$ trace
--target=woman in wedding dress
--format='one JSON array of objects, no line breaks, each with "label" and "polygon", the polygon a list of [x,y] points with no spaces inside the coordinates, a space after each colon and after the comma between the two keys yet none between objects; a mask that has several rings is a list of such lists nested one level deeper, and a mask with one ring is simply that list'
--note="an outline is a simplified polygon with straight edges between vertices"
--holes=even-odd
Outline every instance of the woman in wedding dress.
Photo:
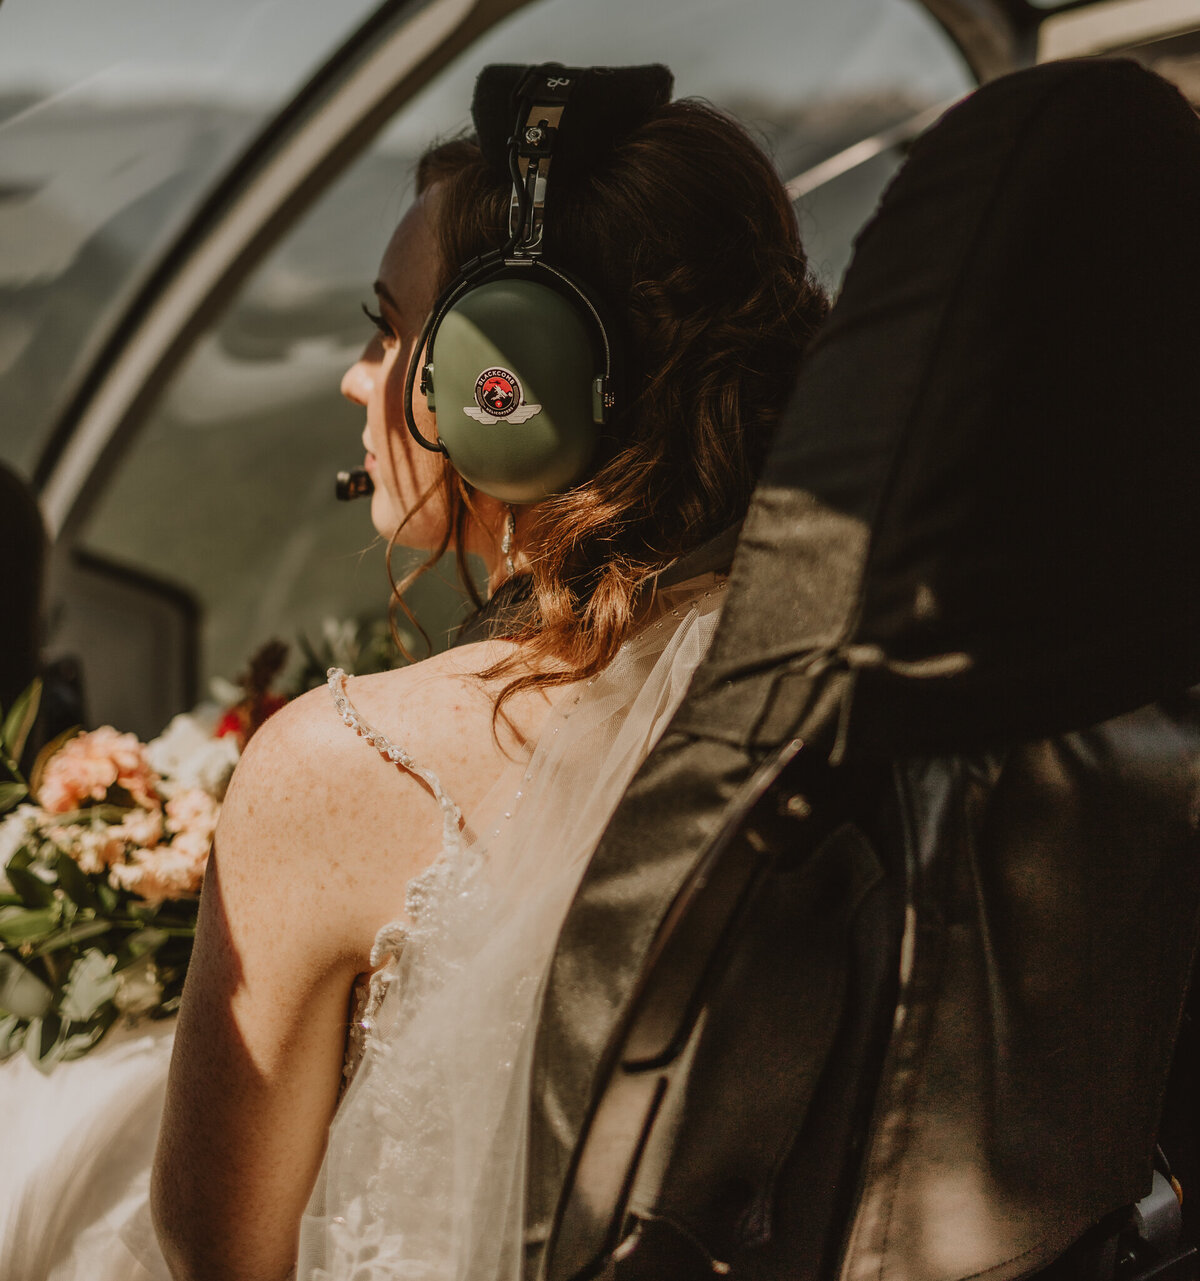
[{"label": "woman in wedding dress", "polygon": [[[443,457],[419,447],[405,422],[405,380],[429,312],[457,265],[505,245],[513,187],[507,168],[472,138],[434,146],[418,167],[418,199],[396,229],[379,267],[374,337],[343,379],[343,394],[362,408],[374,528],[403,546],[478,556],[494,599],[479,640],[392,672],[348,681],[341,675],[275,714],[239,763],[221,815],[169,1076],[153,1180],[154,1222],[171,1276],[209,1281],[415,1278],[466,1281],[516,1277],[519,1266],[528,1066],[542,974],[578,878],[621,793],[677,706],[718,622],[724,574],[686,558],[742,518],[775,423],[827,301],[810,276],[787,197],[768,159],[739,126],[705,105],[611,93],[606,109],[572,127],[567,106],[546,209],[546,261],[586,282],[607,308],[624,347],[624,389],[585,476],[565,492],[514,508],[469,486]],[[162,1264],[135,1218],[125,1242],[152,1275]],[[438,419],[418,392],[411,407],[420,435],[436,440]]]}]

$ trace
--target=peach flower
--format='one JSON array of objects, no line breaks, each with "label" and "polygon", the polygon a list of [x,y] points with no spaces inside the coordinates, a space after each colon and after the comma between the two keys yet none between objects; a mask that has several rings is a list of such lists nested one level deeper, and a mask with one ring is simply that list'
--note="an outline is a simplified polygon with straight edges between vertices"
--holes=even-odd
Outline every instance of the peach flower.
[{"label": "peach flower", "polygon": [[[116,862],[110,867],[109,880],[115,887],[123,888],[150,902],[192,895],[200,889],[207,864],[220,806],[211,796],[197,788],[188,788],[176,793],[166,804],[165,830],[173,835],[169,844],[154,844],[149,840],[138,842],[142,847],[133,850],[127,861]],[[161,824],[155,839],[161,839]],[[127,817],[122,826],[129,823],[131,816]]]},{"label": "peach flower", "polygon": [[158,778],[147,762],[142,745],[133,733],[120,734],[109,725],[93,731],[81,734],[70,740],[52,757],[45,768],[37,799],[44,809],[51,813],[63,813],[79,808],[88,801],[103,801],[113,785],[121,786],[141,805],[148,809],[158,809]]},{"label": "peach flower", "polygon": [[128,890],[150,903],[156,904],[164,900],[181,898],[195,893],[199,890],[203,874],[203,865],[187,849],[177,849],[175,843],[169,845],[161,845],[149,850],[136,849],[128,862],[114,864],[109,871],[109,880],[114,887]]},{"label": "peach flower", "polygon": [[180,835],[189,834],[203,838],[206,843],[211,842],[220,810],[218,802],[205,791],[197,787],[190,787],[177,792],[166,804],[167,829]]},{"label": "peach flower", "polygon": [[88,825],[52,826],[44,829],[55,847],[73,859],[85,874],[99,873],[122,860],[126,849],[126,842],[120,838],[118,827],[102,823]]},{"label": "peach flower", "polygon": [[212,838],[198,831],[192,830],[180,834],[172,841],[171,848],[179,854],[189,860],[195,871],[197,889],[205,871],[212,844]]},{"label": "peach flower", "polygon": [[133,846],[148,848],[155,846],[161,841],[164,829],[163,817],[161,811],[154,809],[146,809],[138,807],[128,811],[119,824],[112,828],[113,835]]}]

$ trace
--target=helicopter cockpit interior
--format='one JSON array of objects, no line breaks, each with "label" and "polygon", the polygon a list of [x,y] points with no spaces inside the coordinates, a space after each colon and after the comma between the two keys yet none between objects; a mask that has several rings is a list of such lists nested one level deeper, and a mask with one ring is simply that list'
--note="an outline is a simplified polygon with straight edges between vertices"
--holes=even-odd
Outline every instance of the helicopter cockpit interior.
[{"label": "helicopter cockpit interior", "polygon": [[[366,643],[381,586],[353,513],[333,500],[333,477],[358,429],[336,394],[338,373],[362,339],[358,302],[426,138],[462,125],[450,109],[486,61],[671,62],[683,93],[700,93],[748,120],[770,144],[835,307],[787,415],[732,561],[727,616],[680,712],[613,817],[566,921],[543,1001],[527,1185],[525,1281],[746,1278],[750,1281],[1193,1281],[1200,1277],[1193,959],[1200,933],[1200,584],[1196,582],[1200,311],[1200,5],[1183,0],[744,0],[591,6],[584,0],[433,0],[217,5],[186,41],[147,22],[145,53],[90,43],[96,67],[50,43],[46,0],[7,0],[0,54],[0,289],[0,458],[36,501],[47,540],[40,661],[58,667],[61,716],[153,734],[275,635],[338,651]],[[416,605],[434,645],[447,644],[464,606],[430,576]],[[604,990],[607,1020],[581,1022],[570,997],[583,982]],[[298,13],[261,79],[251,74],[289,7]],[[12,48],[48,50],[38,83]]]}]

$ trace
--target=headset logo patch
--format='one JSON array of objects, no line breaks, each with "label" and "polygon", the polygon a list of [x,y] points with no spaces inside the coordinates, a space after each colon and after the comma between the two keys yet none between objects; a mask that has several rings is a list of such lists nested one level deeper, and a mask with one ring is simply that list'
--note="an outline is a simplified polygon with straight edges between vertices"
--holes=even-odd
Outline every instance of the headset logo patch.
[{"label": "headset logo patch", "polygon": [[514,374],[500,367],[484,369],[477,380],[474,391],[476,405],[463,407],[463,412],[476,421],[484,424],[498,420],[516,424],[524,423],[541,411],[541,405],[525,403],[520,385]]}]

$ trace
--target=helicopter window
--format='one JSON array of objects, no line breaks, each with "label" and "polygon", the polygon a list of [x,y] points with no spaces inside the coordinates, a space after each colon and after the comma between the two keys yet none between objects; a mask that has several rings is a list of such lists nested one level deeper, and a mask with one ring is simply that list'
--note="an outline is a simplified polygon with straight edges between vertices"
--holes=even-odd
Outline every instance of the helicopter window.
[{"label": "helicopter window", "polygon": [[302,0],[108,0],[101,5],[72,0],[7,0],[0,20],[0,348],[0,457],[31,471],[70,383],[70,375],[112,316],[118,313],[159,249],[245,143],[378,0],[343,0],[335,5]]}]

